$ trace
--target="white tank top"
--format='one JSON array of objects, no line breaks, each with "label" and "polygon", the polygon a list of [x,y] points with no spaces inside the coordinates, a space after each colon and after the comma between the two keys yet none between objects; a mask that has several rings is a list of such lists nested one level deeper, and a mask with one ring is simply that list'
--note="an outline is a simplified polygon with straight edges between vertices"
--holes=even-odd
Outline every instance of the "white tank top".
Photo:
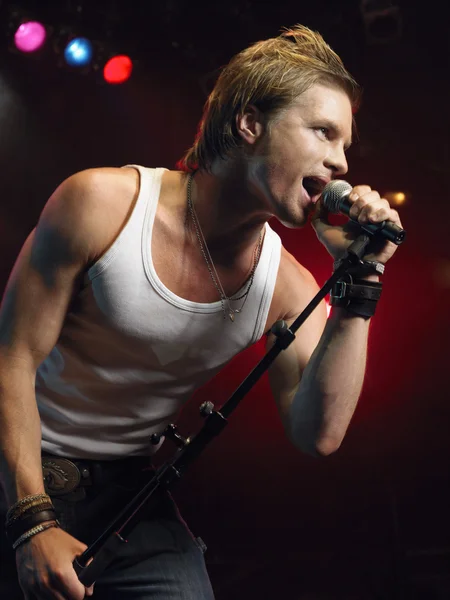
[{"label": "white tank top", "polygon": [[280,237],[267,225],[261,255],[243,313],[237,314],[234,323],[224,317],[221,302],[199,303],[186,300],[173,293],[161,282],[154,268],[151,252],[151,237],[164,168],[152,169],[130,164],[140,172],[140,190],[133,212],[113,245],[87,272],[86,283],[67,314],[57,343],[37,371],[36,394],[42,427],[42,449],[53,454],[77,458],[110,459],[127,456],[153,454],[156,449],[150,442],[151,433],[162,431],[193,392],[210,379],[238,353],[257,341],[263,335],[279,266],[281,245]]}]

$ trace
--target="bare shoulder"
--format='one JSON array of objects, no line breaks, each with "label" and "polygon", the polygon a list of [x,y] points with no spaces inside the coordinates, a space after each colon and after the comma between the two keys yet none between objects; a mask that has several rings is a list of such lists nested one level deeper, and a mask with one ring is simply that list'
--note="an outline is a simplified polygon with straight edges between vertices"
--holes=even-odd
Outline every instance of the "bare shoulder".
[{"label": "bare shoulder", "polygon": [[87,261],[95,260],[108,248],[120,232],[134,206],[139,190],[139,174],[134,168],[96,168],[82,171],[70,176],[59,185],[48,201],[42,213],[40,223],[47,228],[56,229],[67,241],[85,255]]},{"label": "bare shoulder", "polygon": [[296,318],[300,312],[304,309],[320,288],[311,272],[298,262],[292,254],[291,254],[282,246],[280,262],[277,279],[272,302],[271,312],[273,311],[276,319],[283,319],[288,320]]}]

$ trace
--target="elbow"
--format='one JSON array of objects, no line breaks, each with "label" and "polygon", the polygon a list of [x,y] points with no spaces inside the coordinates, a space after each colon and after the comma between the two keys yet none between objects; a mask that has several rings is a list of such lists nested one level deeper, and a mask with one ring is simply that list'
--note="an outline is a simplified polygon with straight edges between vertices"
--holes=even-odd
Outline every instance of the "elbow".
[{"label": "elbow", "polygon": [[340,447],[343,439],[338,439],[334,437],[322,436],[316,440],[315,447],[317,455],[321,457],[325,457],[330,455],[336,452]]},{"label": "elbow", "polygon": [[342,438],[328,435],[308,435],[304,433],[303,435],[288,436],[295,447],[302,452],[316,458],[326,457],[336,452],[340,447],[342,442]]},{"label": "elbow", "polygon": [[347,430],[348,424],[347,419],[333,417],[330,412],[322,409],[323,405],[332,406],[336,405],[336,397],[319,398],[315,397],[313,402],[308,403],[305,410],[302,406],[291,404],[291,410],[284,422],[286,434],[296,448],[305,453],[318,458],[328,456],[336,452],[340,447]]}]

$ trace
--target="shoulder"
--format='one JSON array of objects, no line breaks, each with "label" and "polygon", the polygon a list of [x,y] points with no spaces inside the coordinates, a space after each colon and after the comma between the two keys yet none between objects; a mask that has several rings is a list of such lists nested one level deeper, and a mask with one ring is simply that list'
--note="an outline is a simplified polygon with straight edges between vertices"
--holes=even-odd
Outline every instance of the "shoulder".
[{"label": "shoulder", "polygon": [[282,318],[288,320],[296,318],[308,304],[318,291],[319,287],[314,277],[311,272],[298,262],[293,255],[282,246],[281,251],[280,263],[272,303],[274,311],[278,318]]},{"label": "shoulder", "polygon": [[87,261],[96,259],[118,234],[133,207],[139,192],[139,174],[134,168],[94,168],[75,173],[63,181],[55,190],[44,207],[38,227],[58,233],[67,243],[84,254]]},{"label": "shoulder", "polygon": [[104,207],[106,203],[112,204],[120,198],[124,201],[133,197],[139,186],[139,175],[135,168],[94,168],[78,172],[65,179],[56,189],[49,200],[48,205],[56,209],[63,206],[67,209],[76,209],[80,211]]}]

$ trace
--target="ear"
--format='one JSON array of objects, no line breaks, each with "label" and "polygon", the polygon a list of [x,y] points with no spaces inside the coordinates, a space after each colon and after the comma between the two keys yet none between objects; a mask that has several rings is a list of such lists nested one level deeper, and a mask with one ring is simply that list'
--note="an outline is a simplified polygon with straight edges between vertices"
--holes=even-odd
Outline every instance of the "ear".
[{"label": "ear", "polygon": [[253,105],[248,105],[245,109],[243,115],[236,115],[236,127],[239,134],[244,141],[249,144],[252,145],[261,137],[265,129],[265,125],[264,114],[257,108]]}]

